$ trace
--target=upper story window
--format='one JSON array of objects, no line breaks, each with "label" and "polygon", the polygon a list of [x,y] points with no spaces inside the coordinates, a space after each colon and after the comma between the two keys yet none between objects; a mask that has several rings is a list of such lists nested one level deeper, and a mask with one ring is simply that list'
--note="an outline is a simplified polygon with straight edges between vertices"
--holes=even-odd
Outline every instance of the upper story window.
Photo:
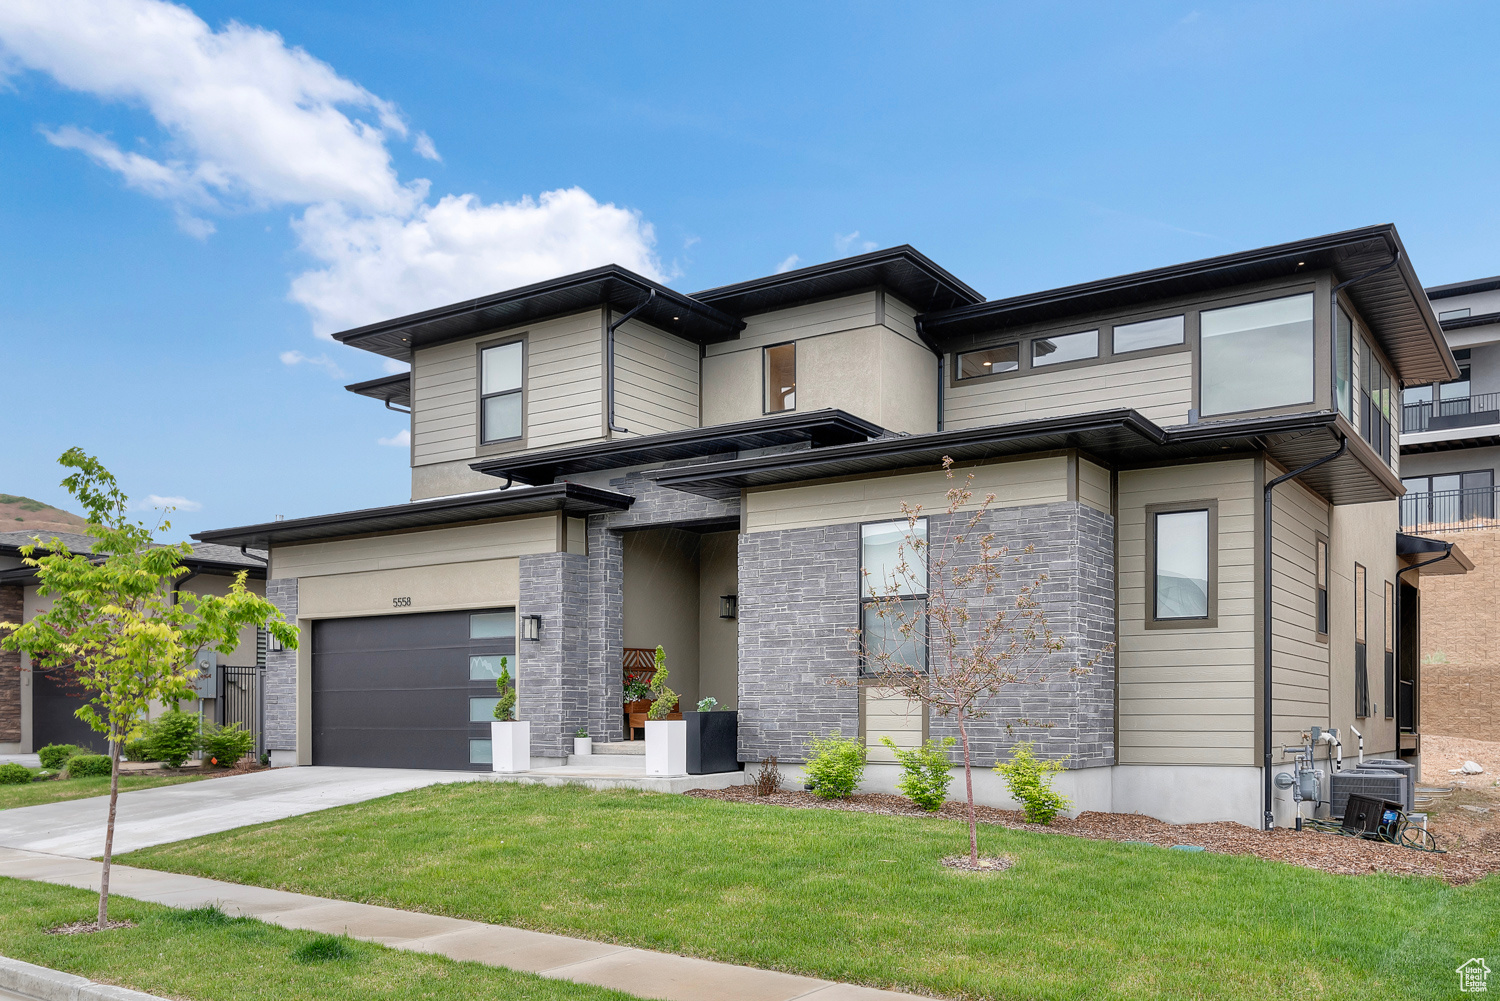
[{"label": "upper story window", "polygon": [[1337,409],[1352,423],[1354,419],[1352,383],[1353,322],[1349,314],[1340,306],[1337,310],[1335,340],[1336,351],[1335,368],[1335,385]]},{"label": "upper story window", "polygon": [[1114,326],[1113,330],[1112,343],[1113,354],[1117,354],[1157,347],[1183,344],[1185,336],[1184,316],[1179,315]]},{"label": "upper story window", "polygon": [[1453,352],[1454,357],[1459,369],[1459,379],[1439,384],[1438,393],[1440,400],[1448,401],[1468,398],[1471,394],[1471,372],[1470,361],[1471,353],[1470,349],[1460,349]]},{"label": "upper story window", "polygon": [[905,519],[861,525],[861,636],[864,667],[869,670],[903,666],[925,671],[927,664],[926,611],[928,581],[925,545],[927,540],[928,520],[921,517],[914,525]]},{"label": "upper story window", "polygon": [[509,343],[482,348],[480,355],[480,408],[481,442],[488,443],[519,439],[523,436],[523,403],[524,341],[514,341]]},{"label": "upper story window", "polygon": [[1010,343],[980,350],[961,353],[957,355],[958,380],[975,378],[1000,373],[1017,371],[1019,367],[1020,349],[1019,343]]},{"label": "upper story window", "polygon": [[1097,358],[1099,353],[1099,333],[1098,329],[1056,336],[1035,338],[1031,342],[1031,364],[1033,368],[1081,360]]},{"label": "upper story window", "polygon": [[1360,421],[1361,435],[1388,464],[1392,455],[1392,402],[1393,380],[1367,341],[1361,340],[1361,398]]},{"label": "upper story window", "polygon": [[765,398],[764,407],[766,413],[774,413],[794,410],[796,405],[796,343],[786,343],[765,348],[763,354]]},{"label": "upper story window", "polygon": [[1466,318],[1470,317],[1471,313],[1470,308],[1460,308],[1441,312],[1438,315],[1438,320],[1443,321]]},{"label": "upper story window", "polygon": [[1313,370],[1314,348],[1313,325],[1314,295],[1310,293],[1201,312],[1201,364],[1200,411],[1206,416],[1308,403],[1313,400]]}]

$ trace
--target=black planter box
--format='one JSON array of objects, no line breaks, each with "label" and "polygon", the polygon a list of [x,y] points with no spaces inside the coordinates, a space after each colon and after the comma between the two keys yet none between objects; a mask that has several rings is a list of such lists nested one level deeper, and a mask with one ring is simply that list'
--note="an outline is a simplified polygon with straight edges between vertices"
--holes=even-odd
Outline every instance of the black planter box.
[{"label": "black planter box", "polygon": [[686,722],[686,751],[687,773],[697,775],[740,770],[742,766],[737,757],[737,712],[730,710],[703,712],[687,710],[681,714]]}]

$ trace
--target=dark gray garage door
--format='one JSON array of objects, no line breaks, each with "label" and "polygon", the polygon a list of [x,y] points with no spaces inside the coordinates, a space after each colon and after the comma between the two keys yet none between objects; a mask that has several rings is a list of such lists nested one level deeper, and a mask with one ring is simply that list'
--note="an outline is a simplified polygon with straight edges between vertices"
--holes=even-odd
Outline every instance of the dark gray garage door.
[{"label": "dark gray garage door", "polygon": [[474,612],[446,612],[317,621],[313,629],[312,680],[313,763],[327,765],[489,770],[490,764],[489,724],[497,695],[495,684],[502,656],[509,658],[510,673],[515,677],[515,619],[513,610],[499,609]]},{"label": "dark gray garage door", "polygon": [[75,712],[92,698],[92,693],[84,689],[75,679],[75,672],[68,667],[35,670],[32,674],[32,720],[33,746],[37,748],[51,744],[72,744],[102,753],[107,750],[108,743],[104,736],[76,717]]}]

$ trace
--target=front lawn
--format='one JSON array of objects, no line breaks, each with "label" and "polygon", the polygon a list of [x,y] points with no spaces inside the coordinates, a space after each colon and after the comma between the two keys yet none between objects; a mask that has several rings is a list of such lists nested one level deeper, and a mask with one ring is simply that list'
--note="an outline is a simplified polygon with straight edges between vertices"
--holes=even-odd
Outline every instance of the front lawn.
[{"label": "front lawn", "polygon": [[[16,785],[0,785],[0,810],[85,798],[108,795],[110,780],[107,776],[70,779],[55,779]],[[130,776],[122,775],[120,779],[120,792],[125,792],[194,781],[214,777],[210,775],[162,776]]]},{"label": "front lawn", "polygon": [[598,988],[544,979],[533,975],[343,940],[347,957],[322,961],[294,954],[321,937],[313,932],[288,930],[249,919],[229,919],[213,911],[183,911],[119,897],[111,898],[110,918],[134,920],[138,926],[99,934],[48,935],[44,929],[94,916],[97,894],[67,887],[0,878],[0,955],[142,991],[195,1001],[236,1001],[300,999],[327,1001],[499,998],[539,1001],[631,1001],[630,996]]},{"label": "front lawn", "polygon": [[1334,875],[1248,857],[1183,852],[989,827],[980,830],[984,852],[1011,855],[1017,864],[1004,874],[976,875],[948,871],[938,861],[966,846],[966,830],[954,821],[746,805],[676,796],[490,783],[460,782],[129,854],[126,864],[551,931],[885,987],[981,998],[1298,997],[1452,997],[1457,966],[1470,957],[1500,954],[1500,877],[1457,889],[1432,878]]}]

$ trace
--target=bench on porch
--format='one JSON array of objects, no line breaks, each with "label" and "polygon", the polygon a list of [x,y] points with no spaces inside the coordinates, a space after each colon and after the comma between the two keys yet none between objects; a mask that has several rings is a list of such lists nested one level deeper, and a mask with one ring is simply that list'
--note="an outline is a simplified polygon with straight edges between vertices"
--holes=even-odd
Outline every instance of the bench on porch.
[{"label": "bench on porch", "polygon": [[[649,684],[655,672],[655,648],[623,648],[623,683],[627,686],[636,681]],[[641,730],[643,740],[646,719],[652,700],[638,700],[624,704],[623,709],[627,740],[635,740],[636,729]],[[683,719],[680,710],[675,710],[665,718],[675,720]]]}]

